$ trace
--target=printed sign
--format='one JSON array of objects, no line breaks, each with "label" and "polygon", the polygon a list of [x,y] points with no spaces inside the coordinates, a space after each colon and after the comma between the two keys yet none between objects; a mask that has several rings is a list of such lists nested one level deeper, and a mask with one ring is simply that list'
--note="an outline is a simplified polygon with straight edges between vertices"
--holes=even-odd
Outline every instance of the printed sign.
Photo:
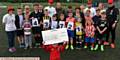
[{"label": "printed sign", "polygon": [[49,24],[50,24],[49,20],[43,20],[44,28],[49,28]]},{"label": "printed sign", "polygon": [[32,20],[32,26],[35,27],[39,26],[38,20],[39,19],[35,18],[33,19]]}]

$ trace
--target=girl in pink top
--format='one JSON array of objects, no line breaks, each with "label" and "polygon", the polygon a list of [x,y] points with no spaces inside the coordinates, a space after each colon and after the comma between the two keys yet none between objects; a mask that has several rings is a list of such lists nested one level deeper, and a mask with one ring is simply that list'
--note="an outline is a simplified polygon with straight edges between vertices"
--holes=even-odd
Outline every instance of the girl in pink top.
[{"label": "girl in pink top", "polygon": [[93,50],[94,46],[95,39],[94,38],[95,32],[95,28],[92,22],[90,21],[88,21],[85,28],[85,36],[86,34],[85,39],[85,44],[84,48],[87,48],[89,42],[91,45],[91,50]]}]

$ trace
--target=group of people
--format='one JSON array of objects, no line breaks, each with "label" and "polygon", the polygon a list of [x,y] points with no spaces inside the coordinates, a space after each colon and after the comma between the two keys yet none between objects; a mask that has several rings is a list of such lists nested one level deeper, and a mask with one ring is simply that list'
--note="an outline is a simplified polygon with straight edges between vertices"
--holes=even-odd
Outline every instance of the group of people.
[{"label": "group of people", "polygon": [[[100,46],[100,50],[103,51],[104,51],[104,47],[105,45],[109,45],[112,47],[110,48],[115,48],[115,31],[118,21],[119,10],[116,8],[113,2],[109,1],[109,6],[107,9],[105,8],[103,3],[99,3],[98,7],[92,7],[92,3],[90,2],[88,2],[86,9],[84,5],[78,6],[74,9],[73,10],[72,6],[68,6],[68,9],[63,9],[60,2],[57,2],[55,7],[52,6],[53,2],[52,1],[48,3],[50,5],[44,8],[43,7],[42,5],[37,3],[35,4],[33,4],[34,11],[31,12],[29,4],[24,6],[24,10],[23,12],[23,8],[17,8],[17,14],[14,14],[14,10],[13,6],[8,6],[7,15],[6,13],[3,17],[3,23],[5,26],[5,30],[7,34],[8,39],[9,49],[10,52],[14,52],[16,51],[15,46],[15,36],[19,44],[19,46],[26,49],[35,47],[36,48],[40,47],[44,48],[48,50],[48,48],[52,48],[56,49],[56,44],[53,44],[53,46],[50,45],[49,47],[45,46],[44,45],[44,41],[42,40],[42,36],[41,31],[56,29],[61,28],[67,28],[68,35],[69,39],[69,41],[63,43],[57,44],[57,48],[59,48],[59,44],[61,49],[61,50],[70,48],[72,50],[76,48],[78,49],[81,48],[90,48],[90,50],[97,50]],[[110,33],[112,37],[111,42],[109,41],[109,37]],[[76,45],[74,47],[73,45],[73,41],[75,41]],[[33,41],[34,39],[34,43]]]}]

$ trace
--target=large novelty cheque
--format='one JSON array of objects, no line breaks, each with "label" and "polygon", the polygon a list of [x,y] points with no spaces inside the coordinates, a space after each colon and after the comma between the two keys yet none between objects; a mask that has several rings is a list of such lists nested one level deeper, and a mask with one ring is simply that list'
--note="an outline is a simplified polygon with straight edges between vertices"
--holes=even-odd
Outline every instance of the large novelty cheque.
[{"label": "large novelty cheque", "polygon": [[37,18],[33,18],[32,21],[32,26],[34,27],[38,27],[39,26],[38,19]]},{"label": "large novelty cheque", "polygon": [[49,24],[50,24],[49,20],[43,20],[44,28],[49,28]]},{"label": "large novelty cheque", "polygon": [[56,29],[52,30],[42,31],[42,34],[44,45],[48,45],[52,44],[59,43],[63,42],[68,41],[68,37],[67,30],[66,28],[61,28],[63,29]]}]

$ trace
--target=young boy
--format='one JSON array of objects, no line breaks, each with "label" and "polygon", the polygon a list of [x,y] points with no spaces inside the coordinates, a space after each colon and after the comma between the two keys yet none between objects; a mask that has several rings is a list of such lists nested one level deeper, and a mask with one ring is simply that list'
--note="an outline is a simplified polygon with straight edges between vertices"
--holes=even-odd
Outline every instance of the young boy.
[{"label": "young boy", "polygon": [[94,38],[95,32],[95,28],[92,22],[90,21],[88,21],[85,28],[85,33],[86,35],[85,40],[85,44],[84,48],[87,48],[89,43],[90,43],[91,50],[95,49],[94,48],[95,39]]},{"label": "young boy", "polygon": [[[68,15],[69,16],[66,20],[67,30],[70,43],[70,47],[72,51],[74,49],[73,44],[74,33],[75,27],[75,18],[73,17],[73,13],[71,12],[69,12]],[[67,49],[69,48],[69,42],[67,42],[66,50]]]},{"label": "young boy", "polygon": [[23,24],[24,32],[25,45],[25,49],[29,48],[28,47],[32,48],[32,39],[31,30],[32,26],[30,22],[29,16],[26,15],[25,18],[25,20]]},{"label": "young boy", "polygon": [[41,26],[40,22],[41,18],[41,14],[39,12],[39,4],[34,4],[33,7],[34,7],[34,11],[30,14],[30,18],[32,19],[32,31],[34,36],[35,42],[35,48],[40,47],[41,44],[42,46],[42,40],[41,36],[42,38],[41,33],[41,31],[40,24]]},{"label": "young boy", "polygon": [[43,15],[41,23],[43,24],[42,27],[43,29],[41,30],[46,30],[50,29],[50,21],[51,19],[49,15],[48,14],[48,10],[46,10],[48,9],[44,10],[44,17]]},{"label": "young boy", "polygon": [[83,28],[81,20],[81,18],[76,18],[76,20],[77,20],[75,24],[76,28],[76,44],[78,49],[82,47],[82,45],[83,39],[82,41],[83,37]]},{"label": "young boy", "polygon": [[17,11],[17,15],[15,17],[16,21],[15,19],[15,24],[17,28],[17,39],[19,43],[21,49],[22,46],[23,48],[24,46],[24,39],[23,38],[24,34],[22,26],[23,25],[24,17],[22,10],[22,8],[18,8]]},{"label": "young boy", "polygon": [[56,14],[52,16],[54,17],[51,18],[51,24],[50,22],[51,29],[57,29],[58,27],[57,15]]},{"label": "young boy", "polygon": [[[97,15],[93,16],[94,17],[92,18],[94,23],[95,29],[101,17],[100,13],[100,9],[96,9],[96,14]],[[98,40],[96,34],[97,36],[97,31],[96,29],[95,34],[96,44],[98,44]]]},{"label": "young boy", "polygon": [[66,27],[65,24],[65,17],[64,13],[60,13],[60,18],[58,24],[59,24],[58,28],[65,28]]},{"label": "young boy", "polygon": [[[104,43],[106,39],[108,26],[108,23],[106,19],[106,14],[107,13],[103,12],[102,11],[100,21],[98,22],[97,27],[97,38],[99,39],[101,51],[104,51]],[[94,50],[97,50],[99,45],[98,44],[96,45]]]}]

